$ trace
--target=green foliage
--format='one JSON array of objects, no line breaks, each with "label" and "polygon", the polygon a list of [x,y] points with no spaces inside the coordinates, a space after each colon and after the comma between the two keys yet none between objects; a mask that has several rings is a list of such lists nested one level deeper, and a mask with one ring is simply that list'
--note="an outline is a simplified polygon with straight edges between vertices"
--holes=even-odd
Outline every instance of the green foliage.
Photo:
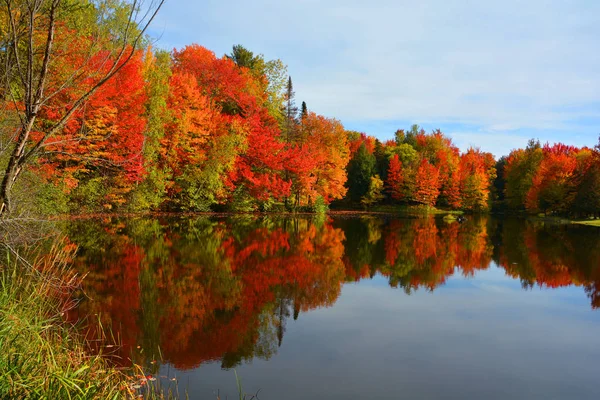
[{"label": "green foliage", "polygon": [[80,212],[93,212],[101,209],[104,203],[103,201],[108,192],[108,188],[103,177],[93,177],[86,180],[82,180],[80,184],[71,192],[69,197],[70,207]]},{"label": "green foliage", "polygon": [[533,178],[537,169],[543,158],[543,152],[539,142],[532,139],[525,150],[515,156],[514,164],[506,172],[506,176],[505,195],[507,203],[512,209],[523,209],[527,194],[533,183]]},{"label": "green foliage", "polygon": [[363,142],[350,161],[347,168],[348,183],[348,195],[351,200],[357,203],[366,195],[369,190],[371,183],[371,177],[376,173],[376,160],[374,155],[370,154]]},{"label": "green foliage", "polygon": [[494,181],[493,187],[494,191],[494,197],[501,201],[505,199],[505,189],[506,183],[505,176],[505,168],[507,161],[506,155],[497,160],[496,167],[496,171],[497,175]]},{"label": "green foliage", "polygon": [[32,197],[36,199],[36,211],[42,215],[49,216],[59,214],[65,214],[69,212],[68,201],[68,197],[62,189],[50,183],[41,183],[37,188],[37,194]]},{"label": "green foliage", "polygon": [[468,176],[463,183],[462,192],[462,207],[464,210],[475,211],[483,211],[488,209],[488,199],[486,194],[481,189],[483,176],[476,174]]},{"label": "green foliage", "polygon": [[305,118],[308,114],[308,112],[307,105],[305,101],[303,101],[301,107],[301,118]]},{"label": "green foliage", "polygon": [[265,74],[268,80],[268,84],[266,92],[268,97],[268,100],[266,105],[269,112],[280,124],[285,120],[282,111],[285,100],[285,93],[286,79],[288,74],[287,71],[287,67],[280,59],[267,61],[265,65]]},{"label": "green foliage", "polygon": [[133,211],[140,211],[155,210],[159,208],[165,197],[169,175],[169,171],[159,167],[159,153],[162,139],[165,132],[165,123],[170,119],[167,101],[169,94],[169,79],[171,75],[171,58],[168,52],[159,49],[153,53],[147,52],[146,57],[146,64],[144,73],[146,81],[146,90],[148,98],[146,106],[147,112],[147,119],[146,140],[143,151],[144,159],[144,167],[147,173],[142,183],[136,186],[131,194],[129,208]]},{"label": "green foliage", "polygon": [[238,65],[238,66],[247,68],[253,70],[258,69],[259,74],[263,72],[264,63],[261,63],[262,59],[260,56],[254,56],[253,52],[248,50],[241,45],[234,45],[231,54],[226,56],[230,59]]},{"label": "green foliage", "polygon": [[315,201],[312,207],[312,211],[318,214],[324,214],[328,212],[329,208],[328,204],[326,203],[324,198],[322,196],[318,196]]},{"label": "green foliage", "polygon": [[389,166],[389,159],[385,151],[383,144],[378,140],[376,140],[375,143],[374,155],[376,160],[376,172],[384,182],[387,178],[387,174]]},{"label": "green foliage", "polygon": [[590,166],[583,177],[577,191],[574,202],[574,211],[583,216],[595,215],[600,217],[600,162],[597,161]]},{"label": "green foliage", "polygon": [[361,204],[366,207],[370,207],[382,200],[385,196],[383,194],[384,186],[383,182],[378,175],[374,175],[370,179],[369,187],[367,192],[361,199]]},{"label": "green foliage", "polygon": [[239,186],[234,192],[231,200],[228,204],[228,210],[234,212],[251,212],[256,210],[256,204],[254,198],[250,196],[243,186]]},{"label": "green foliage", "polygon": [[399,159],[401,162],[404,168],[408,167],[413,166],[417,163],[418,159],[418,154],[414,147],[405,143],[389,148],[384,149],[389,161],[393,155],[398,155]]},{"label": "green foliage", "polygon": [[17,183],[13,191],[14,204],[18,205],[18,209],[14,210],[18,214],[25,214],[49,216],[59,214],[65,214],[69,212],[69,197],[64,191],[62,186],[58,186],[44,179],[34,172],[26,170],[21,178]]},{"label": "green foliage", "polygon": [[64,306],[59,296],[61,290],[70,288],[72,277],[66,265],[70,255],[60,250],[53,249],[47,260],[41,259],[36,262],[37,273],[29,267],[8,258],[0,269],[0,398],[86,399],[109,398],[113,399],[127,397],[127,393],[120,388],[127,387],[126,376],[108,366],[106,361],[100,356],[91,357],[84,351],[84,345],[66,326],[62,325],[60,316]]},{"label": "green foliage", "polygon": [[417,124],[413,124],[410,131],[406,132],[403,130],[397,130],[395,134],[395,140],[398,145],[406,144],[414,148],[417,146],[416,140],[416,136],[420,133],[421,129]]}]

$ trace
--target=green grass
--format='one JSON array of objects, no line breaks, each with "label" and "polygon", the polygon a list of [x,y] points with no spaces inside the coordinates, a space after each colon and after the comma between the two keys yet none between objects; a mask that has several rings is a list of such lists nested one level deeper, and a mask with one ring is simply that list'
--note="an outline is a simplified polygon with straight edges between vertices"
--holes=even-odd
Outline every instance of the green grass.
[{"label": "green grass", "polygon": [[567,217],[554,216],[552,215],[546,216],[543,214],[536,214],[538,215],[528,217],[530,220],[544,222],[559,224],[574,224],[600,227],[600,219],[570,219]]},{"label": "green grass", "polygon": [[575,220],[571,221],[572,223],[577,224],[600,227],[600,219],[595,219],[597,220]]},{"label": "green grass", "polygon": [[464,213],[462,211],[452,210],[444,210],[438,209],[434,207],[420,206],[392,205],[378,205],[367,210],[368,211],[372,212],[387,213],[401,214],[412,215],[449,215],[447,214],[460,215]]},{"label": "green grass", "polygon": [[[0,399],[123,399],[172,400],[189,397],[178,392],[178,384],[172,387],[170,378],[166,388],[157,377],[148,376],[140,366],[134,364],[128,369],[117,369],[102,355],[92,355],[87,351],[90,347],[74,327],[65,323],[63,319],[64,312],[75,305],[70,302],[74,290],[80,286],[81,278],[74,274],[69,266],[73,254],[59,245],[30,263],[7,247],[4,262],[0,262]],[[241,381],[235,373],[240,399],[257,399],[256,395],[243,395]]]},{"label": "green grass", "polygon": [[10,256],[0,267],[0,398],[63,399],[111,399],[132,398],[135,394],[128,384],[128,377],[118,370],[111,368],[102,356],[90,356],[85,350],[84,342],[78,338],[73,329],[62,322],[61,315],[69,305],[68,298],[69,291],[77,282],[76,277],[68,272],[66,265],[67,255],[61,250],[54,249],[48,257],[38,259],[33,265]]}]

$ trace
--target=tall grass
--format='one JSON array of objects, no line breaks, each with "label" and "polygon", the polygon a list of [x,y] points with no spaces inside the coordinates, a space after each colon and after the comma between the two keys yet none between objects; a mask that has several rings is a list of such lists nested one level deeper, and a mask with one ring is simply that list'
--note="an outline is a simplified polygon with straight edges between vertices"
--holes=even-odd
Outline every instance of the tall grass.
[{"label": "tall grass", "polygon": [[[176,382],[172,387],[170,378],[166,387],[160,380],[146,374],[142,368],[134,364],[129,369],[121,370],[116,368],[101,354],[95,355],[88,352],[88,341],[63,320],[64,313],[76,305],[72,301],[74,290],[78,289],[83,278],[74,273],[70,266],[75,249],[63,244],[54,245],[50,250],[27,252],[41,254],[31,262],[4,242],[0,258],[0,399],[121,399],[174,400],[182,398],[189,399],[186,392],[182,397]],[[241,383],[236,373],[236,379],[240,399],[251,400],[259,397],[243,395]]]},{"label": "tall grass", "polygon": [[72,305],[69,300],[71,292],[80,279],[71,272],[68,266],[70,253],[62,247],[54,247],[43,256],[30,263],[13,251],[6,251],[4,260],[0,264],[0,398],[63,399],[117,399],[134,397],[134,392],[127,384],[127,375],[110,367],[102,356],[91,356],[85,350],[85,345],[72,328],[63,323],[62,316],[66,309]]}]

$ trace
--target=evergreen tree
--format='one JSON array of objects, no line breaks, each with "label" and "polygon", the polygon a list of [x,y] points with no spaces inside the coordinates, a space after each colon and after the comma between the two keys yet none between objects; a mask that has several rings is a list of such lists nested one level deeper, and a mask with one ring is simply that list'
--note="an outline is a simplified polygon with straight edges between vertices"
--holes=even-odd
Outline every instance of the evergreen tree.
[{"label": "evergreen tree", "polygon": [[254,56],[254,53],[241,45],[234,45],[231,54],[225,56],[231,60],[240,67],[245,67],[251,70],[253,70],[258,67],[262,67],[260,73],[264,72],[264,62],[260,56]]},{"label": "evergreen tree", "polygon": [[303,119],[308,115],[308,111],[307,106],[305,101],[303,101],[301,107],[301,118]]},{"label": "evergreen tree", "polygon": [[298,113],[298,109],[295,104],[295,93],[293,89],[293,85],[291,76],[289,76],[287,85],[285,99],[286,97],[285,116],[285,126],[284,124],[285,140],[288,142],[293,141],[294,137],[295,129],[297,125],[297,121],[296,118]]},{"label": "evergreen tree", "polygon": [[387,176],[387,173],[389,165],[389,160],[384,148],[383,144],[376,138],[375,143],[374,155],[376,160],[376,167],[377,173],[384,182]]},{"label": "evergreen tree", "polygon": [[348,179],[347,183],[348,187],[348,194],[351,201],[358,203],[369,190],[371,182],[371,177],[375,175],[376,169],[376,161],[375,156],[369,153],[364,143],[363,142],[348,164]]},{"label": "evergreen tree", "polygon": [[505,168],[507,161],[507,157],[503,156],[497,161],[496,166],[497,176],[493,183],[494,189],[494,193],[498,200],[503,201],[505,198],[505,188],[506,184],[505,175]]},{"label": "evergreen tree", "polygon": [[600,216],[600,157],[596,153],[593,157],[595,158],[591,165],[587,170],[577,189],[577,193],[575,197],[574,204],[575,211],[581,215],[579,216],[586,217],[592,215],[597,217]]}]

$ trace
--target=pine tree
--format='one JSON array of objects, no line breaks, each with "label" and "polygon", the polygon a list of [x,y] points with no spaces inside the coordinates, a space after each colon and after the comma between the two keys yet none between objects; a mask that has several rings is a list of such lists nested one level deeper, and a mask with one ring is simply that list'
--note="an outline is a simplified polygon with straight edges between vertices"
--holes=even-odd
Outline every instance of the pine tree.
[{"label": "pine tree", "polygon": [[371,183],[371,177],[376,173],[376,162],[375,158],[367,149],[363,142],[348,164],[348,193],[351,200],[358,203],[368,191]]},{"label": "pine tree", "polygon": [[303,119],[308,115],[308,111],[307,106],[305,101],[303,101],[301,107],[301,118]]},{"label": "pine tree", "polygon": [[285,124],[284,129],[286,142],[291,142],[294,138],[295,129],[297,125],[296,117],[298,113],[298,109],[295,104],[295,93],[293,89],[293,85],[291,76],[289,76],[286,91]]}]

